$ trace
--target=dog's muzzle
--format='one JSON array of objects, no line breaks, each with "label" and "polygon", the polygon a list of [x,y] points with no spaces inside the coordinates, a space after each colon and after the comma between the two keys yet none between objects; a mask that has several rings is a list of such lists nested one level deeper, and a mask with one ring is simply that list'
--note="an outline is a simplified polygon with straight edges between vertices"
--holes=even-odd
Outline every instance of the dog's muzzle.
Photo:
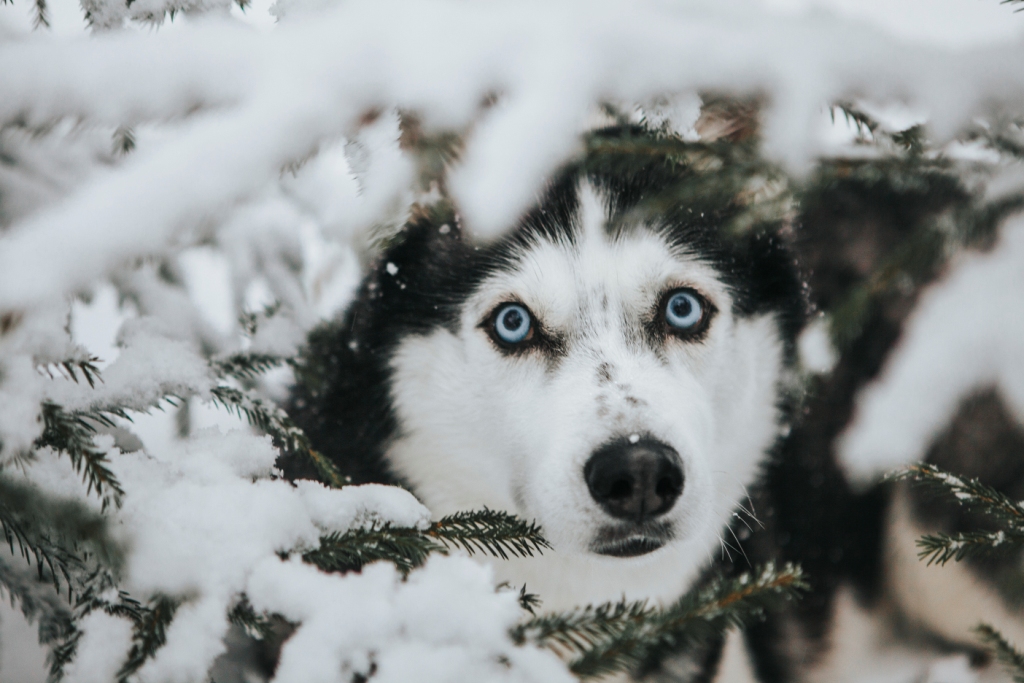
[{"label": "dog's muzzle", "polygon": [[671,537],[670,526],[657,521],[658,517],[668,512],[682,493],[685,480],[681,459],[675,449],[659,440],[634,437],[619,438],[605,444],[595,451],[585,465],[583,474],[592,497],[610,517],[629,523],[602,532],[594,544],[593,551],[606,555],[629,557],[645,554],[661,547]]}]

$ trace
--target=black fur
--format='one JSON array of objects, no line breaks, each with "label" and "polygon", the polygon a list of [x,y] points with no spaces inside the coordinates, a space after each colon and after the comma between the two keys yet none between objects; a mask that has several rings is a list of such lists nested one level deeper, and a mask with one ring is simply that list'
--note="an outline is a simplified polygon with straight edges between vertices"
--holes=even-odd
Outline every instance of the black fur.
[{"label": "black fur", "polygon": [[[805,312],[804,292],[793,258],[779,234],[780,224],[759,225],[740,235],[729,234],[721,228],[738,209],[734,203],[701,204],[696,210],[671,201],[698,173],[666,155],[650,155],[639,165],[622,149],[599,146],[581,160],[566,167],[549,184],[541,199],[505,237],[489,245],[475,245],[464,237],[456,212],[444,202],[428,209],[404,227],[367,276],[356,299],[342,319],[315,329],[296,366],[297,383],[286,409],[306,432],[316,449],[329,457],[354,482],[398,483],[383,457],[399,426],[390,403],[388,362],[397,343],[409,335],[424,334],[440,326],[455,327],[462,302],[492,273],[512,265],[516,248],[540,238],[575,240],[578,182],[584,177],[611,197],[609,231],[626,231],[641,221],[655,226],[675,243],[697,253],[718,269],[734,293],[736,312],[740,317],[775,311],[781,319],[788,357],[794,358],[795,338]],[[598,141],[634,144],[653,139],[639,128],[615,128],[596,133]],[[310,465],[297,458],[285,457],[279,463],[289,476],[316,477]]]}]

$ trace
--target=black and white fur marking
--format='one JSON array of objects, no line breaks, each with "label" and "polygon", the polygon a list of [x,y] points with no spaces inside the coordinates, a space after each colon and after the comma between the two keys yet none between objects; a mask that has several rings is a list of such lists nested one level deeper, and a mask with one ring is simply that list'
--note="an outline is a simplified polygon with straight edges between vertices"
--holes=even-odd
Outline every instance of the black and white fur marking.
[{"label": "black and white fur marking", "polygon": [[[724,229],[733,207],[695,210],[670,199],[683,171],[662,159],[640,172],[586,159],[561,172],[538,202],[502,240],[476,245],[461,232],[455,212],[441,208],[409,223],[367,279],[344,319],[314,332],[300,367],[290,410],[318,448],[356,481],[397,481],[410,488],[437,516],[487,506],[538,521],[555,549],[542,557],[494,564],[499,578],[530,586],[550,610],[625,597],[669,601],[683,594],[718,552],[729,520],[779,435],[782,398],[805,306],[794,262],[772,224],[731,236]],[[691,292],[704,307],[700,328],[682,333],[665,322],[666,297],[677,291]],[[507,303],[524,307],[534,326],[526,343],[509,345],[494,337],[495,317]]]}]

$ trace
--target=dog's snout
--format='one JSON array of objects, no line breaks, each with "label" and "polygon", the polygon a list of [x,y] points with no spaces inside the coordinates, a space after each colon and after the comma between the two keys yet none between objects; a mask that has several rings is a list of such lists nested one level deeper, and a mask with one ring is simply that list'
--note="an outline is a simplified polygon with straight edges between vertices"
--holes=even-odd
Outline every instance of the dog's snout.
[{"label": "dog's snout", "polygon": [[682,492],[685,478],[680,457],[671,446],[651,438],[637,439],[633,442],[628,438],[617,439],[606,444],[595,451],[584,467],[584,475],[591,495],[610,516],[639,523],[668,512]]}]

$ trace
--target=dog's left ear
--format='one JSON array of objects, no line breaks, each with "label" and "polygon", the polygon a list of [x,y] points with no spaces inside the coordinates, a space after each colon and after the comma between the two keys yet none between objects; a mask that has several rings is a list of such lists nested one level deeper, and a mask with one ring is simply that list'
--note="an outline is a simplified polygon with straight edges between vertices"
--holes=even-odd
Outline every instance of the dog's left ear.
[{"label": "dog's left ear", "polygon": [[744,298],[743,307],[750,315],[767,311],[780,312],[783,332],[788,339],[795,339],[806,322],[810,309],[806,283],[791,244],[778,225],[757,226],[741,239],[740,249],[744,252],[742,261],[747,264],[751,288]]}]

